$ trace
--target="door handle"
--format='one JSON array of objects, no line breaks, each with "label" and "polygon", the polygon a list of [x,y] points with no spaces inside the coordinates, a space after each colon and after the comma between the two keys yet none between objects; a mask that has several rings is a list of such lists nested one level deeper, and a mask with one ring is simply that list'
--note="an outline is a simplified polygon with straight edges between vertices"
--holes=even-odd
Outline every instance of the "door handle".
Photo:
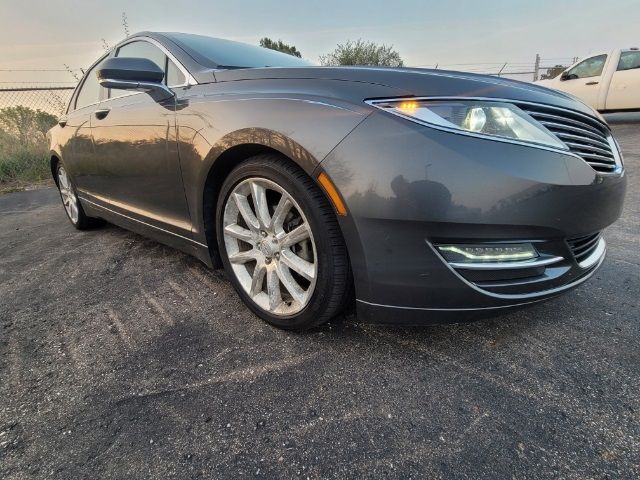
[{"label": "door handle", "polygon": [[94,114],[97,119],[101,120],[105,118],[109,114],[110,110],[110,109],[106,108],[108,109],[100,109],[95,111]]},{"label": "door handle", "polygon": [[596,81],[591,81],[593,82],[588,82],[584,84],[586,85],[596,85],[600,83]]}]

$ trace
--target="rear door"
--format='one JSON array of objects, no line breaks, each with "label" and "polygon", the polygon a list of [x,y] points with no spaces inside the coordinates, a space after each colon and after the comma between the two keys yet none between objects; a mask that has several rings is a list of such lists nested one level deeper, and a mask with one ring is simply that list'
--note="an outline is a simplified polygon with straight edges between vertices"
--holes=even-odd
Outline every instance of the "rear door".
[{"label": "rear door", "polygon": [[616,70],[613,74],[606,99],[606,110],[640,109],[640,51],[636,50],[626,50],[621,53]]},{"label": "rear door", "polygon": [[80,196],[94,200],[97,189],[96,181],[99,175],[95,155],[91,125],[92,116],[100,101],[101,89],[95,73],[97,68],[108,57],[104,57],[89,70],[83,78],[77,93],[72,100],[69,110],[66,116],[66,123],[64,127],[70,139],[68,145],[62,153],[65,165],[77,189]]},{"label": "rear door", "polygon": [[[92,121],[93,133],[97,161],[101,164],[101,194],[109,199],[112,209],[121,214],[157,228],[191,238],[191,222],[183,185],[179,158],[177,149],[175,103],[173,98],[158,103],[147,93],[111,89],[95,111]],[[176,66],[159,45],[145,40],[137,39],[118,48],[114,56],[148,58],[164,70],[170,85],[186,83],[186,77]]]},{"label": "rear door", "polygon": [[602,54],[585,59],[567,71],[565,74],[568,78],[560,83],[557,88],[573,95],[577,97],[590,106],[596,109],[603,108],[598,103],[598,99],[602,81],[603,74],[607,60],[608,55]]}]

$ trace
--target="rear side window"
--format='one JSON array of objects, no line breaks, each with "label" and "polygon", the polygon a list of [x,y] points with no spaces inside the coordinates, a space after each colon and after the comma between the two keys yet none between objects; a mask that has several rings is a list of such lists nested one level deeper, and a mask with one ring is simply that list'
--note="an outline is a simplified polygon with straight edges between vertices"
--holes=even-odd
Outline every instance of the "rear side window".
[{"label": "rear side window", "polygon": [[621,53],[620,59],[618,64],[617,71],[636,69],[640,68],[640,51],[627,51]]},{"label": "rear side window", "polygon": [[566,73],[572,78],[583,78],[596,77],[601,75],[608,55],[599,55],[587,59],[581,62]]}]

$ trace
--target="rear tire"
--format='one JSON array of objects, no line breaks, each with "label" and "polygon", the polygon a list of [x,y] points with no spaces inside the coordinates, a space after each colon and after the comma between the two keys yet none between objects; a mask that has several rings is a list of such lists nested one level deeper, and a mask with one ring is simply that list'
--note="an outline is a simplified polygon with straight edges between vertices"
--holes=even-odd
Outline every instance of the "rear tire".
[{"label": "rear tire", "polygon": [[234,287],[248,307],[263,320],[277,327],[290,330],[304,330],[324,323],[341,312],[347,302],[351,289],[350,269],[347,251],[333,209],[320,189],[304,171],[286,159],[274,154],[266,154],[250,158],[235,168],[223,183],[217,203],[216,222],[218,245],[224,267]]},{"label": "rear tire", "polygon": [[83,230],[90,228],[96,224],[97,220],[86,215],[78,198],[76,190],[63,164],[59,162],[56,167],[56,181],[65,211],[69,220],[76,229]]}]

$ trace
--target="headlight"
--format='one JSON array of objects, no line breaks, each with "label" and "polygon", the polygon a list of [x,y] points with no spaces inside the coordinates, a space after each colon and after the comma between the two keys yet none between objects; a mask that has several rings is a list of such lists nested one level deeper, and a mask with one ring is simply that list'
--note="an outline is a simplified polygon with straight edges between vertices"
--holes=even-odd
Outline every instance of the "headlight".
[{"label": "headlight", "polygon": [[567,146],[535,120],[515,105],[502,102],[467,100],[422,100],[405,99],[389,101],[373,101],[367,102],[378,108],[414,121],[447,130],[455,130],[475,135],[502,138],[544,145],[563,150],[568,150]]}]

